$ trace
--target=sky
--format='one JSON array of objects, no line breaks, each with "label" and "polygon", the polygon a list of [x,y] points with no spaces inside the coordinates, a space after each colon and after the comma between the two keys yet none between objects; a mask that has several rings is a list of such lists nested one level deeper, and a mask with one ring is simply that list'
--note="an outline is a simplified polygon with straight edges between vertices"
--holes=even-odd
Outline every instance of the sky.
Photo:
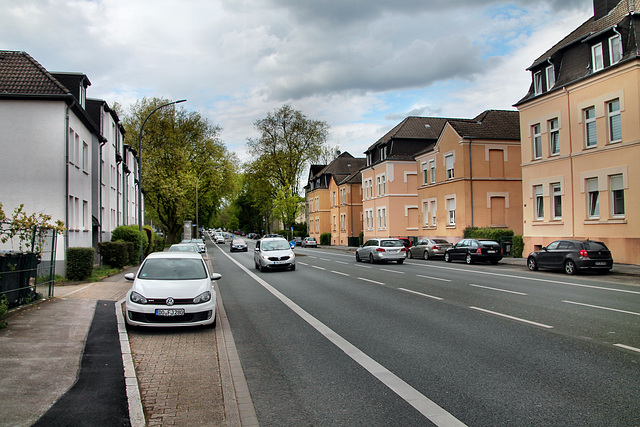
[{"label": "sky", "polygon": [[514,109],[513,105],[526,94],[532,79],[527,69],[534,60],[593,15],[593,0],[200,0],[0,0],[0,50],[25,51],[51,72],[84,72],[92,83],[86,96],[128,107],[142,97],[157,97],[170,100],[187,99],[180,107],[201,113],[211,124],[222,127],[221,140],[243,161],[251,160],[246,151],[246,139],[259,137],[253,124],[287,103],[310,119],[326,121],[330,127],[328,145],[362,158],[364,151],[407,116],[472,118],[488,109]]}]

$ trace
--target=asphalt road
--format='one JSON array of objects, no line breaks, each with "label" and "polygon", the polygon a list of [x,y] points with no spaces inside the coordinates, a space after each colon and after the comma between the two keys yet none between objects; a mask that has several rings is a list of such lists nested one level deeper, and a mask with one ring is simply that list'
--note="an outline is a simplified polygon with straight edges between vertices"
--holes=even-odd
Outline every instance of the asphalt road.
[{"label": "asphalt road", "polygon": [[609,281],[606,276],[570,276],[552,272],[531,272],[512,266],[471,265],[438,261],[408,260],[402,265],[356,263],[353,255],[322,249],[297,249],[297,270],[259,273],[253,266],[252,252],[230,254],[228,244],[208,248],[215,270],[224,276],[218,284],[261,426],[310,425],[469,425],[473,426],[576,425],[640,425],[640,285]]}]

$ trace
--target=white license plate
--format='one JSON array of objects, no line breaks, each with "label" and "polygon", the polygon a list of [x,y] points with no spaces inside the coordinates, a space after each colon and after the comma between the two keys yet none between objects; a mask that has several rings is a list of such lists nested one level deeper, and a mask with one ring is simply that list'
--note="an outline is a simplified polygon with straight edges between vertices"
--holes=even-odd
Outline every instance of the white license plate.
[{"label": "white license plate", "polygon": [[156,309],[155,313],[157,316],[168,317],[178,316],[182,316],[186,313],[184,309]]},{"label": "white license plate", "polygon": [[487,250],[487,253],[493,253],[491,254],[498,252],[495,250]]},{"label": "white license plate", "polygon": [[595,262],[595,265],[598,266],[606,266],[607,264],[608,263],[604,262],[600,261],[602,262]]},{"label": "white license plate", "polygon": [[288,262],[286,261],[274,261],[273,264],[276,265],[286,264]]}]

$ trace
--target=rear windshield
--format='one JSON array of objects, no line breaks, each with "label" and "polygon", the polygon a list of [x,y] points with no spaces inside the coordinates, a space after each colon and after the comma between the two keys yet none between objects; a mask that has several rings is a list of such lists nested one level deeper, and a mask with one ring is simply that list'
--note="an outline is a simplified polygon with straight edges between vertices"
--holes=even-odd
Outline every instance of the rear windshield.
[{"label": "rear windshield", "polygon": [[586,250],[593,251],[608,250],[608,249],[605,244],[600,242],[589,241],[587,242],[583,242],[583,245]]},{"label": "rear windshield", "polygon": [[143,265],[138,277],[142,279],[157,280],[187,280],[204,279],[208,277],[202,260],[190,258],[156,258],[146,260]]},{"label": "rear windshield", "polygon": [[481,239],[480,244],[487,246],[495,245],[499,245],[499,243],[495,241],[486,240],[482,240]]},{"label": "rear windshield", "polygon": [[433,242],[439,244],[448,244],[449,242],[443,239],[433,239]]},{"label": "rear windshield", "polygon": [[404,246],[403,241],[399,240],[382,240],[380,244],[381,247],[400,247]]}]

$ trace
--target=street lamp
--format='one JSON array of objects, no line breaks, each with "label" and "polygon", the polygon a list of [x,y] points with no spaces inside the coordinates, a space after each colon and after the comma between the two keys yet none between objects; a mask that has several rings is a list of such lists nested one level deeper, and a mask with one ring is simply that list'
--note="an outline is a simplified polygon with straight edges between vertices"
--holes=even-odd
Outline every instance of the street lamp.
[{"label": "street lamp", "polygon": [[[141,158],[142,148],[142,142],[143,130],[146,123],[149,118],[157,111],[167,106],[179,103],[186,102],[186,98],[181,100],[175,101],[164,104],[154,109],[145,119],[142,124],[139,135],[138,154],[138,182],[139,186],[138,197],[138,214],[139,232],[142,233],[143,224],[142,213],[142,176],[141,172],[142,166]],[[140,256],[140,262],[142,262],[144,254],[144,248],[141,243]]]}]

